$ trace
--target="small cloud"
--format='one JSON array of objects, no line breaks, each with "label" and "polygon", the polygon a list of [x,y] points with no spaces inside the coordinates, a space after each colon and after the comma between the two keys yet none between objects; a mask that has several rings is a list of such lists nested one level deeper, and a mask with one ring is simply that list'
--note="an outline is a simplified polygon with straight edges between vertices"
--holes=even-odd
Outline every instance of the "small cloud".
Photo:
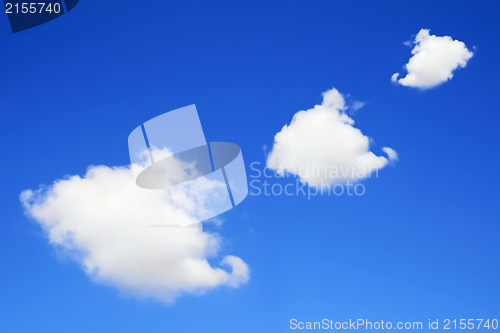
[{"label": "small cloud", "polygon": [[389,160],[393,161],[397,161],[398,160],[398,156],[397,152],[393,149],[389,147],[383,147],[382,149],[388,156]]},{"label": "small cloud", "polygon": [[353,112],[355,112],[362,108],[366,105],[366,103],[362,101],[354,101],[351,105],[349,109]]},{"label": "small cloud", "polygon": [[466,67],[467,62],[472,58],[473,54],[466,46],[463,42],[453,39],[449,36],[438,36],[430,34],[428,29],[421,29],[413,42],[415,46],[411,52],[413,55],[405,66],[407,72],[406,76],[398,79],[400,73],[394,73],[391,78],[391,81],[406,86],[424,89],[435,87],[449,80],[453,77],[453,73],[456,69]]},{"label": "small cloud", "polygon": [[296,112],[289,125],[285,125],[275,136],[273,146],[267,160],[267,166],[279,173],[289,173],[300,177],[301,181],[305,182],[312,186],[322,186],[340,183],[350,180],[354,181],[368,177],[371,173],[384,167],[398,155],[392,148],[383,148],[389,158],[378,156],[371,152],[369,147],[370,139],[354,126],[354,120],[345,113],[346,108],[344,96],[334,88],[323,93],[323,102],[308,110]]}]

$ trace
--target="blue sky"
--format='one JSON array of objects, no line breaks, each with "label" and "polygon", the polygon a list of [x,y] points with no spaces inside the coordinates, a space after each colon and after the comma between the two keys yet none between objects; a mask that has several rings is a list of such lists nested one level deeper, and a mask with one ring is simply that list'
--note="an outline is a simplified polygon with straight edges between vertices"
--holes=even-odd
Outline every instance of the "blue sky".
[{"label": "blue sky", "polygon": [[[356,1],[182,3],[117,1],[95,2],[82,0],[69,14],[28,31],[11,34],[6,15],[0,21],[2,77],[0,91],[3,122],[2,202],[0,236],[0,332],[288,332],[290,319],[309,320],[363,318],[378,320],[426,321],[430,318],[492,318],[499,315],[499,287],[500,216],[498,208],[499,116],[497,109],[500,47],[497,42],[499,5],[492,1],[440,3],[421,1],[417,3]],[[171,305],[134,298],[91,281],[74,262],[54,250],[38,225],[24,215],[18,194],[68,175],[83,174],[89,165],[125,165],[129,163],[127,136],[138,124],[161,113],[195,103],[208,141],[232,141],[241,146],[245,162],[266,161],[262,145],[272,146],[274,135],[299,111],[321,103],[321,94],[332,87],[367,104],[352,116],[363,133],[373,139],[371,150],[380,155],[385,145],[397,150],[400,161],[381,170],[378,179],[365,179],[367,193],[360,197],[248,197],[241,205],[223,215],[224,226],[218,231],[224,238],[221,254],[232,253],[242,258],[252,269],[248,283],[235,289],[220,287],[201,296],[185,295]],[[458,70],[452,80],[427,91],[394,85],[389,78],[409,60],[411,48],[403,44],[423,28],[461,40],[476,53],[464,69]]]}]

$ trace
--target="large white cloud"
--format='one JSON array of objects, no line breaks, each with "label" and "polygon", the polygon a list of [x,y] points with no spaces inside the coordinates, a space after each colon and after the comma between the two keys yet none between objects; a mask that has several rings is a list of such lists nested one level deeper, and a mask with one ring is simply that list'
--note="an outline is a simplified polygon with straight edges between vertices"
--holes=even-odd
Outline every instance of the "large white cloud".
[{"label": "large white cloud", "polygon": [[398,79],[399,73],[392,74],[392,81],[405,86],[414,87],[424,89],[434,87],[447,81],[453,77],[453,73],[456,69],[465,67],[468,61],[473,55],[462,41],[454,40],[449,36],[442,36],[430,35],[429,29],[421,29],[417,35],[414,42],[415,46],[411,52],[413,55],[405,66],[408,74],[404,77]]},{"label": "large white cloud", "polygon": [[85,177],[75,176],[57,181],[49,187],[35,191],[27,190],[20,195],[27,213],[47,232],[50,243],[78,261],[88,275],[98,282],[114,286],[128,294],[169,302],[184,293],[200,294],[210,289],[222,286],[236,287],[247,282],[249,275],[249,268],[239,257],[229,255],[224,257],[217,266],[207,261],[218,256],[221,238],[218,234],[205,232],[200,224],[185,228],[150,227],[156,225],[177,224],[179,218],[186,218],[167,201],[164,190],[145,190],[136,186],[129,167],[115,167],[97,166],[90,167]]},{"label": "large white cloud", "polygon": [[355,181],[367,177],[373,172],[387,165],[389,161],[397,159],[397,154],[393,149],[386,147],[382,148],[389,157],[378,156],[369,150],[370,139],[354,126],[354,120],[345,113],[347,109],[344,97],[334,88],[323,94],[323,103],[305,111],[299,111],[294,115],[290,124],[285,126],[275,135],[273,148],[267,159],[267,166],[281,173],[289,173],[299,176],[302,182],[306,182],[310,185],[322,187],[351,180]]}]

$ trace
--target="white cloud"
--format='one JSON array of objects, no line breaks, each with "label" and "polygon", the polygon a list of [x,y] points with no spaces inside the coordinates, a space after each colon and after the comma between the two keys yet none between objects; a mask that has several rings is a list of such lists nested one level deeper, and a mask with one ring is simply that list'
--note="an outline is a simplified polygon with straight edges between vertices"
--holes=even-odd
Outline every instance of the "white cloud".
[{"label": "white cloud", "polygon": [[364,107],[366,103],[362,101],[354,101],[350,107],[350,110],[353,112],[355,112]]},{"label": "white cloud", "polygon": [[217,234],[203,231],[201,224],[186,228],[151,227],[151,225],[177,224],[178,219],[186,218],[166,200],[164,191],[142,189],[135,185],[130,167],[90,167],[85,177],[75,176],[56,181],[51,187],[35,191],[25,190],[20,197],[26,211],[47,232],[50,243],[79,262],[87,274],[98,282],[117,287],[121,291],[137,296],[170,302],[184,293],[199,294],[216,287],[223,286],[237,287],[247,282],[249,275],[249,268],[240,258],[229,255],[223,258],[219,265],[208,263],[210,258],[215,259],[219,252],[221,237]]},{"label": "white cloud", "polygon": [[397,152],[393,149],[389,147],[383,147],[382,149],[388,156],[389,160],[393,160],[392,161],[398,160],[398,156]]},{"label": "white cloud", "polygon": [[400,73],[394,73],[390,79],[394,82],[406,86],[424,89],[434,87],[443,83],[449,80],[453,77],[453,72],[458,68],[462,68],[466,66],[467,62],[473,55],[462,41],[454,40],[449,36],[442,36],[430,35],[429,29],[421,29],[417,35],[414,42],[415,46],[411,52],[413,55],[405,66],[408,74],[404,77],[398,79]]},{"label": "white cloud", "polygon": [[302,181],[314,186],[324,186],[344,182],[348,180],[357,180],[368,177],[371,173],[386,166],[390,159],[394,159],[398,156],[395,151],[390,148],[383,148],[389,157],[378,156],[371,152],[369,147],[370,139],[354,126],[354,120],[345,113],[346,109],[344,97],[334,88],[323,94],[323,103],[305,111],[299,111],[294,115],[290,124],[285,126],[275,135],[273,148],[267,159],[267,166],[281,173],[289,173],[299,176]]}]

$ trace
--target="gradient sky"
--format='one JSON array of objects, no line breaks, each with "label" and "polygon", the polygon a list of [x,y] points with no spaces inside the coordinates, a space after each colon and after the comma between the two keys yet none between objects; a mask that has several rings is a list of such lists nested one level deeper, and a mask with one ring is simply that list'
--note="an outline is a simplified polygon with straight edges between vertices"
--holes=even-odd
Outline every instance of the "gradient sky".
[{"label": "gradient sky", "polygon": [[[24,32],[12,34],[5,14],[0,20],[0,38],[2,42],[0,95],[3,123],[1,134],[3,155],[1,186],[0,245],[0,332],[289,332],[289,319],[307,320],[365,318],[372,320],[425,321],[429,318],[491,318],[499,316],[500,276],[499,151],[500,46],[498,42],[500,4],[494,1],[456,1],[440,4],[433,1],[258,1],[244,2],[96,1],[82,0],[74,10],[53,21]],[[357,127],[373,139],[372,150],[379,155],[385,145],[399,152],[399,162],[380,171],[379,178],[364,181],[368,193],[361,197],[249,197],[239,206],[223,215],[223,253],[235,253],[251,267],[250,281],[239,289],[220,288],[199,296],[185,295],[169,306],[153,301],[137,299],[91,281],[76,264],[53,249],[38,225],[24,215],[19,199],[21,191],[51,182],[66,175],[83,174],[89,165],[125,165],[129,162],[127,136],[138,124],[163,112],[196,103],[207,140],[239,143],[246,163],[265,160],[263,145],[272,146],[274,135],[299,111],[321,103],[321,93],[333,87],[367,104],[353,115]],[[403,44],[423,28],[464,41],[476,53],[465,69],[458,70],[452,80],[436,88],[425,91],[394,85],[389,78],[409,60],[410,48]]]}]

